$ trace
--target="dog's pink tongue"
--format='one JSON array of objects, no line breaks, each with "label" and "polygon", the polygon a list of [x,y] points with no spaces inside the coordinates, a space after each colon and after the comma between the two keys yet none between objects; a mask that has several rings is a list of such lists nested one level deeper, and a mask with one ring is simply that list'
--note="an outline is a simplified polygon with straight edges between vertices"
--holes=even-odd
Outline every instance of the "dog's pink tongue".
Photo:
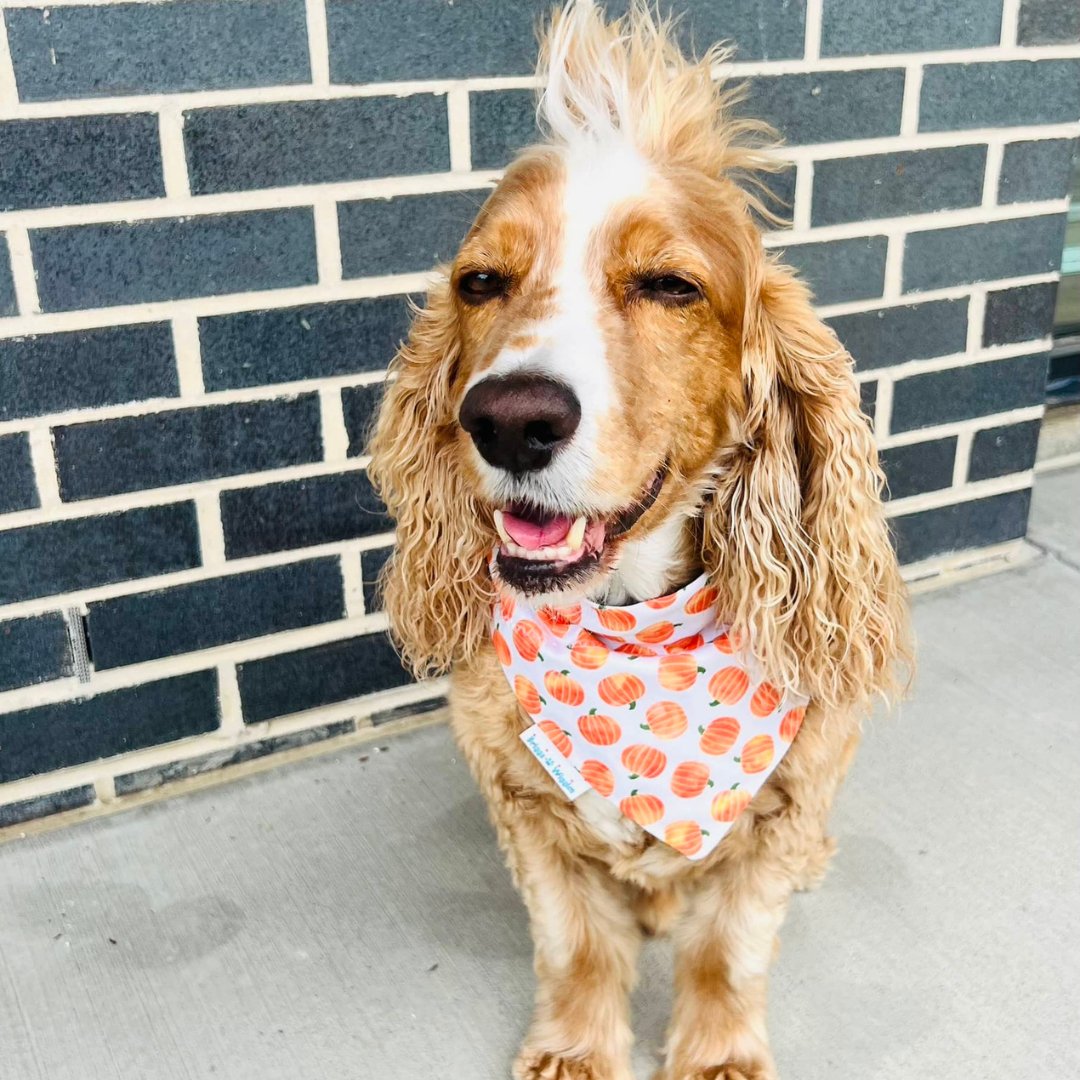
[{"label": "dog's pink tongue", "polygon": [[556,516],[539,523],[527,521],[504,510],[503,517],[503,526],[515,543],[528,550],[535,550],[557,544],[565,538],[574,521],[566,516]]}]

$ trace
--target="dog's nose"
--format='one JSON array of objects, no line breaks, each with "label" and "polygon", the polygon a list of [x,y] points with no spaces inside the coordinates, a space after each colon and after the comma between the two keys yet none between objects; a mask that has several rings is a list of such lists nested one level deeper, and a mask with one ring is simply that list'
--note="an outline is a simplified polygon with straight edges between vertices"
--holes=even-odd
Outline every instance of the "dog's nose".
[{"label": "dog's nose", "polygon": [[459,412],[459,422],[472,439],[483,459],[494,467],[517,473],[541,469],[549,464],[555,451],[571,439],[579,424],[581,413],[579,401],[571,389],[560,381],[538,374],[520,373],[485,378],[472,387],[466,395]]}]

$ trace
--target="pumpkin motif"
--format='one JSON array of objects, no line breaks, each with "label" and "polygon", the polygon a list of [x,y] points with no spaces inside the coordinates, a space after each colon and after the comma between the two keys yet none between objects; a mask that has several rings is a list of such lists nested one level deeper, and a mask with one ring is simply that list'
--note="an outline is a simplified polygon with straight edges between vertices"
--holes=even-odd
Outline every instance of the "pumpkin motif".
[{"label": "pumpkin motif", "polygon": [[800,729],[805,716],[805,708],[800,707],[788,711],[783,718],[779,727],[779,737],[787,742],[792,742]]},{"label": "pumpkin motif", "polygon": [[596,760],[587,760],[580,766],[580,772],[584,780],[601,796],[608,797],[613,793],[615,782],[614,774],[606,764]]},{"label": "pumpkin motif", "polygon": [[582,630],[570,651],[570,659],[576,666],[585,670],[597,670],[608,660],[609,651],[593,634],[586,630]]},{"label": "pumpkin motif", "polygon": [[743,648],[743,636],[739,633],[733,630],[729,630],[725,633],[720,635],[714,639],[714,646],[721,652],[728,655],[738,652]]},{"label": "pumpkin motif", "polygon": [[696,821],[678,821],[667,826],[664,835],[664,839],[667,844],[686,856],[693,856],[701,849],[703,841],[703,831]]},{"label": "pumpkin motif", "polygon": [[691,652],[704,646],[705,640],[701,634],[694,635],[681,638],[664,646],[665,652],[670,653],[676,653]]},{"label": "pumpkin motif", "polygon": [[652,779],[660,775],[667,766],[667,756],[657,748],[644,744],[632,744],[625,749],[621,756],[621,761],[634,779],[639,776],[648,779]]},{"label": "pumpkin motif", "polygon": [[623,673],[619,673],[600,680],[597,689],[600,697],[607,704],[614,706],[620,706],[627,705],[632,709],[636,706],[636,702],[646,693],[646,687],[642,680],[635,675]]},{"label": "pumpkin motif", "polygon": [[548,738],[559,753],[565,757],[569,757],[572,749],[572,744],[568,733],[562,730],[553,720],[540,720],[537,726]]},{"label": "pumpkin motif", "polygon": [[676,624],[663,620],[637,633],[636,637],[638,641],[647,644],[659,644],[671,638],[675,634]]},{"label": "pumpkin motif", "polygon": [[754,716],[761,718],[767,717],[776,710],[780,702],[782,695],[781,691],[768,682],[762,682],[755,691],[751,699],[750,708]]},{"label": "pumpkin motif", "polygon": [[569,676],[569,671],[548,671],[544,676],[544,685],[553,698],[560,703],[577,707],[585,701],[585,692],[582,686]]},{"label": "pumpkin motif", "polygon": [[523,709],[530,715],[536,715],[540,712],[543,701],[535,685],[527,677],[520,675],[515,675],[513,687],[515,695]]},{"label": "pumpkin motif", "polygon": [[592,745],[603,746],[612,745],[618,742],[622,736],[621,728],[615,720],[608,716],[592,712],[586,715],[582,715],[578,720],[578,728],[583,738]]},{"label": "pumpkin motif", "polygon": [[639,825],[646,826],[653,824],[663,817],[665,810],[663,802],[655,795],[648,794],[642,795],[632,792],[630,796],[622,799],[619,804],[619,808],[622,814]]},{"label": "pumpkin motif", "polygon": [[750,792],[743,790],[739,790],[737,784],[730,789],[721,792],[716,795],[712,802],[710,810],[712,817],[717,821],[730,823],[734,821],[750,803],[751,797]]},{"label": "pumpkin motif", "polygon": [[733,747],[739,736],[741,728],[737,720],[732,717],[720,717],[710,722],[707,727],[699,728],[701,735],[699,746],[703,753],[717,756],[725,754]]},{"label": "pumpkin motif", "polygon": [[763,771],[771,764],[774,754],[774,744],[771,736],[765,734],[754,736],[744,745],[738,758],[745,773],[753,774]]},{"label": "pumpkin motif", "polygon": [[698,666],[695,658],[687,653],[676,653],[662,657],[658,665],[658,680],[665,689],[674,692],[682,692],[694,685],[699,674],[703,674],[705,669]]},{"label": "pumpkin motif", "polygon": [[515,627],[513,633],[513,641],[519,655],[525,660],[530,662],[543,657],[540,653],[540,647],[543,641],[543,630],[536,624],[529,620],[521,620]]},{"label": "pumpkin motif", "polygon": [[495,630],[492,635],[492,641],[498,661],[504,667],[509,666],[511,662],[512,658],[509,646],[505,638],[499,630]]},{"label": "pumpkin motif", "polygon": [[611,631],[619,633],[631,630],[637,625],[637,619],[633,614],[623,609],[617,608],[597,608],[597,616],[602,626]]},{"label": "pumpkin motif", "polygon": [[744,696],[749,686],[749,674],[739,666],[727,666],[716,672],[709,680],[708,688],[714,699],[711,704],[735,704]]},{"label": "pumpkin motif", "polygon": [[554,636],[558,638],[562,638],[567,634],[571,627],[569,622],[562,620],[555,612],[548,608],[541,608],[536,611],[537,616]]},{"label": "pumpkin motif", "polygon": [[705,586],[691,597],[687,602],[684,609],[687,614],[698,614],[710,609],[715,605],[719,595],[718,590],[712,586]]},{"label": "pumpkin motif", "polygon": [[649,706],[646,712],[646,724],[641,726],[648,729],[658,738],[667,740],[677,738],[688,728],[688,719],[685,711],[678,703],[671,701],[662,701]]},{"label": "pumpkin motif", "polygon": [[654,610],[662,610],[672,605],[676,600],[675,593],[646,601],[646,606]]},{"label": "pumpkin motif", "polygon": [[515,607],[515,601],[512,595],[508,593],[502,593],[500,599],[499,603],[502,620],[505,622],[511,620]]},{"label": "pumpkin motif", "polygon": [[701,762],[685,761],[676,767],[672,775],[671,790],[679,798],[692,798],[698,796],[710,782],[710,771],[708,766]]},{"label": "pumpkin motif", "polygon": [[656,655],[655,650],[643,645],[632,642],[625,642],[617,647],[615,651],[621,653],[630,655],[634,657],[651,657]]}]

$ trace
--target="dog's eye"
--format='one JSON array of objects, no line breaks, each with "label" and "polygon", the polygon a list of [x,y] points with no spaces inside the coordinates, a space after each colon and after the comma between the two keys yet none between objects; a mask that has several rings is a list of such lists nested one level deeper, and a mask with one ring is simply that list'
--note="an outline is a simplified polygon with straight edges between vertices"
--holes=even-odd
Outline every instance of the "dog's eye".
[{"label": "dog's eye", "polygon": [[702,297],[701,289],[690,280],[675,274],[665,274],[640,279],[637,283],[637,291],[645,298],[671,306],[680,306],[694,302]]},{"label": "dog's eye", "polygon": [[495,271],[489,270],[467,272],[459,278],[457,288],[459,294],[464,301],[471,304],[480,304],[505,294],[508,287],[508,281],[504,276]]}]

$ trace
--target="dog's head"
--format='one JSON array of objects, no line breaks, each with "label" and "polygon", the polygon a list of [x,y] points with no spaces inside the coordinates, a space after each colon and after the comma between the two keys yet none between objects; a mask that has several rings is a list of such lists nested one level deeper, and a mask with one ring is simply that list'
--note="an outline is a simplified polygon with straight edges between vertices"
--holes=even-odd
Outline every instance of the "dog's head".
[{"label": "dog's head", "polygon": [[481,210],[452,265],[438,281],[397,360],[372,448],[372,474],[398,524],[398,548],[386,580],[386,603],[405,654],[419,669],[441,669],[472,654],[485,637],[491,600],[490,555],[504,584],[533,597],[601,592],[627,545],[661,531],[689,536],[720,592],[724,615],[749,632],[773,679],[838,701],[886,683],[901,614],[895,564],[881,517],[876,456],[845,353],[812,312],[805,288],[765,255],[755,217],[754,177],[770,160],[748,144],[762,127],[729,117],[731,97],[711,76],[718,54],[690,64],[642,6],[623,22],[607,24],[591,3],[575,2],[555,21],[543,45],[541,114],[550,139],[516,159]]}]

